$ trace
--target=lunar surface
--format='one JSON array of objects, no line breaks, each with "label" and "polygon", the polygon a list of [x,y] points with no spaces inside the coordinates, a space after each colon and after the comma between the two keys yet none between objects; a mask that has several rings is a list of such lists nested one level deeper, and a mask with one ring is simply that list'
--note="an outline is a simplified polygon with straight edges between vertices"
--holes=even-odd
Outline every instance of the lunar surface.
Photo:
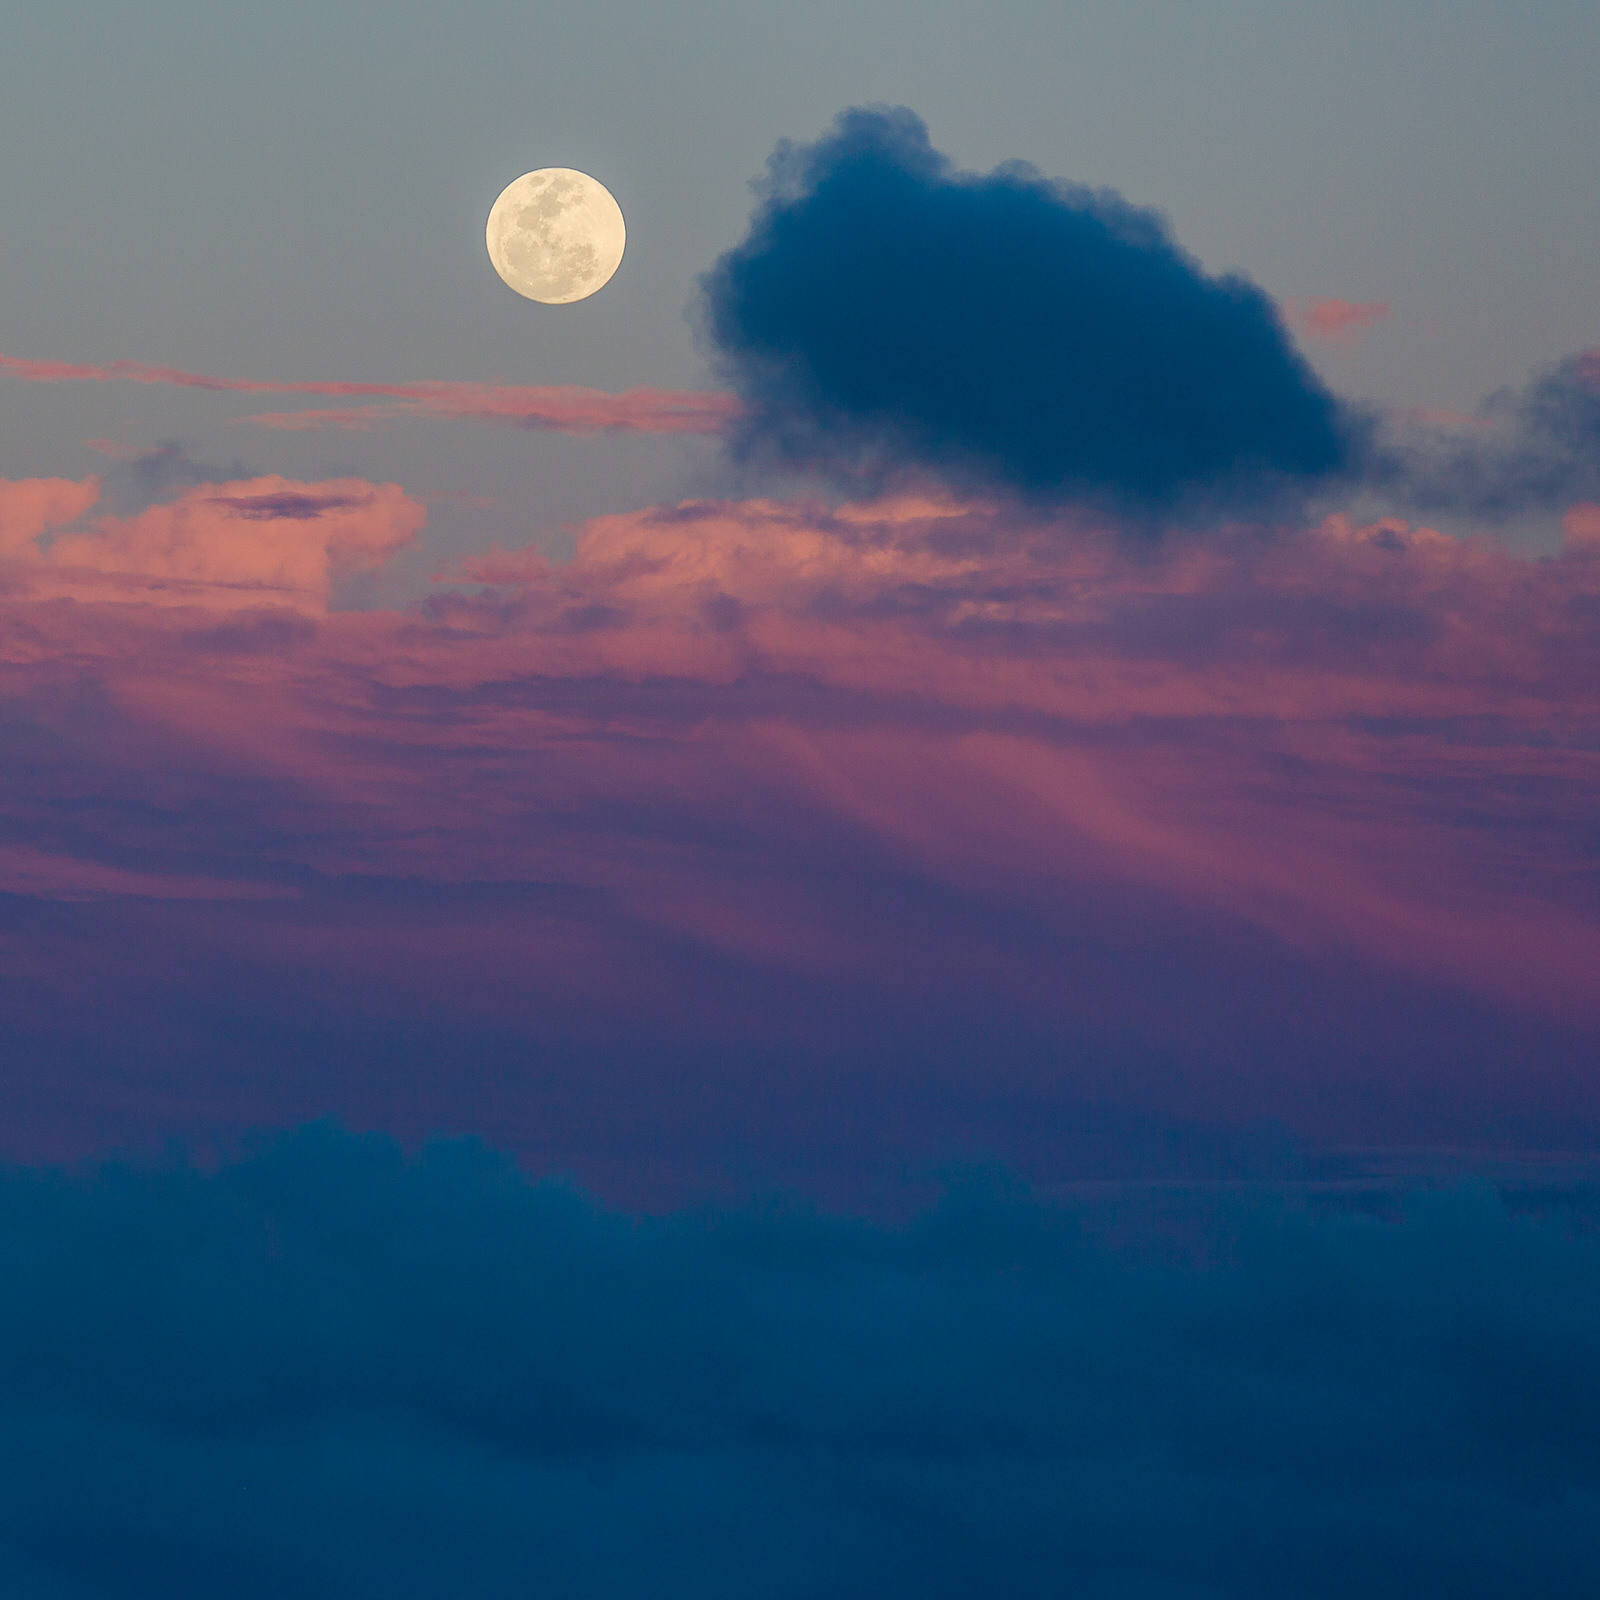
[{"label": "lunar surface", "polygon": [[504,283],[521,295],[546,304],[566,304],[586,298],[604,286],[619,265],[625,248],[625,226],[620,208],[605,186],[580,171],[547,167],[524,175],[506,187],[491,209],[486,231],[488,254]]}]

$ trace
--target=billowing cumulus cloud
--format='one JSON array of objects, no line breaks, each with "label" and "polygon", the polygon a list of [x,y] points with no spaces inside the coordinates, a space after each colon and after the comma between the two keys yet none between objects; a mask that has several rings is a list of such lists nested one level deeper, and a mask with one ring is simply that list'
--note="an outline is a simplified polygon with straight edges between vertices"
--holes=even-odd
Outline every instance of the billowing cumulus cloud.
[{"label": "billowing cumulus cloud", "polygon": [[0,1580],[17,1600],[213,1596],[765,1595],[1186,1597],[1209,1594],[1289,1600],[1515,1594],[1579,1600],[1600,1585],[1600,1246],[1559,1221],[1517,1217],[1489,1189],[1414,1196],[1389,1219],[1293,1206],[1267,1188],[1056,1208],[992,1180],[961,1183],[931,1212],[893,1229],[772,1208],[629,1221],[558,1188],[530,1186],[479,1146],[438,1144],[408,1163],[391,1144],[311,1129],[206,1175],[183,1164],[74,1179],[31,1170],[0,1176]]},{"label": "billowing cumulus cloud", "polygon": [[498,1128],[503,1139],[627,1195],[681,1192],[681,1181],[802,1150],[811,1177],[990,1149],[1040,1172],[1072,1165],[1095,1116],[1218,1126],[1280,1118],[1302,1139],[1584,1140],[1600,1122],[1590,1063],[1600,1008],[1600,927],[1592,900],[1600,575],[1590,505],[1571,508],[1565,553],[1539,562],[1402,523],[1328,520],[1290,539],[1235,533],[1149,552],[1068,513],[969,498],[904,496],[843,505],[711,500],[594,519],[564,565],[515,548],[460,561],[426,604],[402,612],[330,610],[339,575],[403,547],[424,511],[391,485],[258,479],[199,484],[132,516],[98,515],[93,484],[12,484],[0,498],[12,531],[0,575],[0,941],[10,979],[0,999],[19,1053],[10,1148],[73,1151],[159,1123],[212,1128],[319,1113]]},{"label": "billowing cumulus cloud", "polygon": [[1220,503],[1236,510],[1321,481],[1350,465],[1359,428],[1293,348],[1273,301],[1241,276],[1210,277],[1175,243],[1162,219],[1113,193],[1052,182],[1019,162],[982,176],[959,171],[930,144],[925,126],[906,109],[846,111],[829,134],[810,146],[781,145],[772,159],[749,234],[704,280],[704,324],[721,366],[748,406],[739,436],[746,451],[794,464],[885,477],[907,469],[1042,497],[1084,500],[1143,515]]}]

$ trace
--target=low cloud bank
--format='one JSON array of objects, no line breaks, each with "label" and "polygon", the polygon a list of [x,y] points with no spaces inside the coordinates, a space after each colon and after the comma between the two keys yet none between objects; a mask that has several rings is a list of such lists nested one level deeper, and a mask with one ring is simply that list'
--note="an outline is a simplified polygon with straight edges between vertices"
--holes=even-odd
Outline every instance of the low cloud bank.
[{"label": "low cloud bank", "polygon": [[763,1208],[630,1221],[558,1188],[530,1185],[479,1146],[439,1145],[408,1162],[387,1142],[309,1129],[219,1172],[107,1170],[88,1180],[17,1169],[0,1178],[0,1577],[17,1600],[313,1596],[912,1596],[1383,1597],[1592,1596],[1600,1579],[1600,1245],[1561,1222],[1513,1217],[1488,1189],[1415,1195],[1400,1220],[1298,1210],[1264,1189],[1157,1212],[1112,1247],[1097,1216],[975,1181],[903,1229]]}]

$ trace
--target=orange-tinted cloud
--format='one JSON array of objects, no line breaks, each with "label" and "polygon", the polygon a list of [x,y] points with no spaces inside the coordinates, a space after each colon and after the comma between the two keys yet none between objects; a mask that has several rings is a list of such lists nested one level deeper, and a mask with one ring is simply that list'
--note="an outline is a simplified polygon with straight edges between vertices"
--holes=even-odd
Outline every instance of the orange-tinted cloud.
[{"label": "orange-tinted cloud", "polygon": [[1333,297],[1293,297],[1282,302],[1292,324],[1308,337],[1329,342],[1349,342],[1384,320],[1392,309],[1388,302],[1352,302]]},{"label": "orange-tinted cloud", "polygon": [[537,386],[434,381],[393,384],[329,381],[289,383],[215,377],[163,366],[125,361],[93,365],[0,356],[0,374],[28,381],[134,382],[240,394],[298,394],[344,398],[381,397],[381,403],[345,408],[264,413],[249,419],[277,429],[364,428],[398,417],[414,416],[495,421],[534,429],[580,434],[611,432],[719,434],[739,408],[733,397],[722,393],[637,388],[615,395],[573,386]]}]

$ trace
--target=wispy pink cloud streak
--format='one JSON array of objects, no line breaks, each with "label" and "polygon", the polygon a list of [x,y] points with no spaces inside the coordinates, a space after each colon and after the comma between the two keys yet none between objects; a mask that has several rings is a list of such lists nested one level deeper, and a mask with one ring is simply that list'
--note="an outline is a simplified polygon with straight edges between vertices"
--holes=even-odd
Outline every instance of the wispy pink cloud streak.
[{"label": "wispy pink cloud streak", "polygon": [[[423,509],[393,485],[263,479],[199,487],[134,517],[96,516],[93,482],[0,484],[0,725],[0,891],[36,905],[160,904],[188,942],[158,970],[124,936],[54,959],[0,925],[0,952],[30,979],[40,1017],[172,985],[185,963],[223,961],[210,985],[262,973],[298,1006],[518,1030],[552,1016],[567,1034],[631,1018],[645,1035],[772,1039],[772,993],[800,992],[818,1019],[846,1005],[913,1019],[959,1002],[989,1017],[1073,1039],[1090,1025],[1180,1056],[1198,1040],[1247,1064],[1262,1029],[1293,1039],[1256,1068],[1255,1106],[1281,1106],[1320,1036],[1324,1074],[1357,1073],[1348,1030],[1442,994],[1447,1016],[1490,1014],[1586,1037],[1600,1033],[1600,873],[1593,848],[1600,763],[1600,510],[1573,507],[1561,556],[1539,562],[1390,520],[1133,550],[1105,531],[970,501],[906,498],[833,508],[774,502],[695,502],[591,520],[565,565],[528,550],[488,551],[449,568],[432,600],[404,612],[332,610],[339,574],[383,562],[415,535]],[[1529,1093],[1530,1073],[1600,1121],[1600,1084],[1513,1051],[1479,1083],[1450,1079],[1456,1102]],[[1296,972],[1368,997],[1319,1021],[1282,986]],[[1433,1103],[1457,1056],[1418,1063],[1418,1094]],[[1304,1092],[1325,1107],[1344,1092],[1327,1081]]]},{"label": "wispy pink cloud streak", "polygon": [[737,400],[724,393],[635,388],[616,395],[574,386],[538,386],[438,381],[390,384],[343,381],[282,382],[218,377],[130,361],[90,365],[0,355],[0,375],[33,382],[130,382],[246,395],[291,394],[337,398],[377,397],[389,403],[370,406],[269,413],[246,419],[277,429],[360,428],[402,415],[494,421],[533,429],[580,434],[603,432],[717,434],[738,411]]}]

